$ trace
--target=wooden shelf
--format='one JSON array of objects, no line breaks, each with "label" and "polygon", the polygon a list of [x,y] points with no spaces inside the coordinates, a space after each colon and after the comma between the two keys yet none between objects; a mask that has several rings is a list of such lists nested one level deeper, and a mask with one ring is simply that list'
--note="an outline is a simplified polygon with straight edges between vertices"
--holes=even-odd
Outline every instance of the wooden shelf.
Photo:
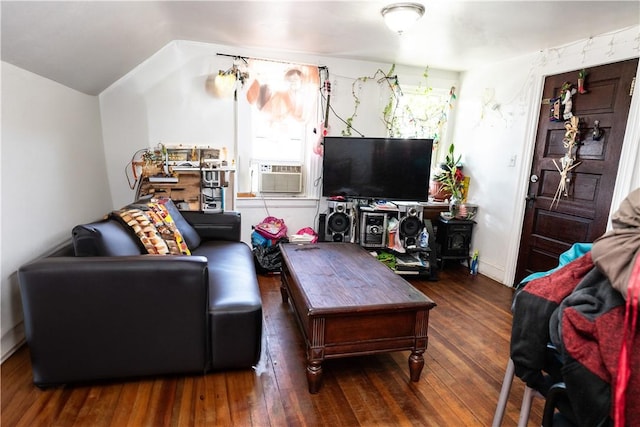
[{"label": "wooden shelf", "polygon": [[178,182],[152,182],[146,177],[141,179],[136,199],[148,195],[153,195],[159,197],[167,197],[173,200],[181,210],[192,210],[197,211],[202,209],[201,204],[201,175],[199,170],[193,171],[182,171],[177,173]]}]

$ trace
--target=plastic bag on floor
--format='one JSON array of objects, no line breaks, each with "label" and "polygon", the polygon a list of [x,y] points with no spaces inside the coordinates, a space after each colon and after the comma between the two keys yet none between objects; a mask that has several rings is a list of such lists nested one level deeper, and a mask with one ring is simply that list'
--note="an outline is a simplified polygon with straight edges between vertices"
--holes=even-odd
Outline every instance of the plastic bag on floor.
[{"label": "plastic bag on floor", "polygon": [[255,262],[257,272],[263,274],[277,272],[281,271],[282,257],[278,244],[282,242],[286,243],[289,239],[284,238],[279,240],[274,245],[259,245],[253,247],[254,260]]}]

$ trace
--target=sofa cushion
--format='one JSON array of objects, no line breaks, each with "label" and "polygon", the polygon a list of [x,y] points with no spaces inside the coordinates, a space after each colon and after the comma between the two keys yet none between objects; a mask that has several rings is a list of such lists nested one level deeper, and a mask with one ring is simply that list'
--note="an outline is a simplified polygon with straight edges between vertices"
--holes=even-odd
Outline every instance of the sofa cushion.
[{"label": "sofa cushion", "polygon": [[238,305],[245,306],[261,306],[261,300],[252,252],[249,246],[243,242],[213,241],[206,241],[192,254],[205,257],[208,261],[210,289],[209,300],[209,310],[236,309]]},{"label": "sofa cushion", "polygon": [[199,247],[201,243],[201,239],[198,233],[193,227],[183,216],[172,200],[168,198],[160,198],[157,202],[164,204],[177,227],[180,231],[190,249],[193,250]]},{"label": "sofa cushion", "polygon": [[77,256],[118,256],[141,255],[144,249],[140,247],[139,241],[132,236],[118,221],[111,219],[106,219],[101,221],[77,226],[72,229],[72,237],[75,254]]},{"label": "sofa cushion", "polygon": [[172,218],[176,226],[180,232],[189,249],[192,251],[200,246],[201,242],[200,236],[190,223],[184,218],[180,211],[171,199],[166,197],[158,198],[153,198],[147,196],[128,206],[134,208],[141,208],[143,209],[147,207],[148,203],[156,202],[164,205]]},{"label": "sofa cushion", "polygon": [[145,249],[147,253],[152,254],[166,255],[170,254],[175,255],[191,255],[190,251],[181,234],[174,223],[165,206],[157,203],[148,203],[146,209],[126,208],[112,212],[112,216],[123,223],[124,227],[130,232],[135,234]]}]

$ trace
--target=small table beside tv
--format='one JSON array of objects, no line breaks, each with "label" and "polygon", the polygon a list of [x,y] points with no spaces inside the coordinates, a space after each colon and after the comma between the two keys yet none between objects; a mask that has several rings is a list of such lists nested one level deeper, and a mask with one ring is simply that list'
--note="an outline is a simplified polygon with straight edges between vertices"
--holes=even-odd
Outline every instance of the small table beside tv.
[{"label": "small table beside tv", "polygon": [[437,223],[436,240],[439,249],[438,254],[441,269],[444,268],[445,260],[466,260],[468,266],[470,269],[470,247],[473,227],[476,221],[463,219],[448,219],[440,218]]}]

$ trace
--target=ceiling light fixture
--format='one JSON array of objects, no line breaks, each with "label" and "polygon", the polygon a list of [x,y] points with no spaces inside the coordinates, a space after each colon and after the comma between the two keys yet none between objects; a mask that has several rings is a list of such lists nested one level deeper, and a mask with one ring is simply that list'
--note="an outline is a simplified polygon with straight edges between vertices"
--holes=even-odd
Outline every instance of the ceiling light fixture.
[{"label": "ceiling light fixture", "polygon": [[417,20],[423,16],[425,9],[422,4],[414,3],[395,3],[385,7],[380,11],[388,28],[400,34],[402,34],[413,26]]}]

